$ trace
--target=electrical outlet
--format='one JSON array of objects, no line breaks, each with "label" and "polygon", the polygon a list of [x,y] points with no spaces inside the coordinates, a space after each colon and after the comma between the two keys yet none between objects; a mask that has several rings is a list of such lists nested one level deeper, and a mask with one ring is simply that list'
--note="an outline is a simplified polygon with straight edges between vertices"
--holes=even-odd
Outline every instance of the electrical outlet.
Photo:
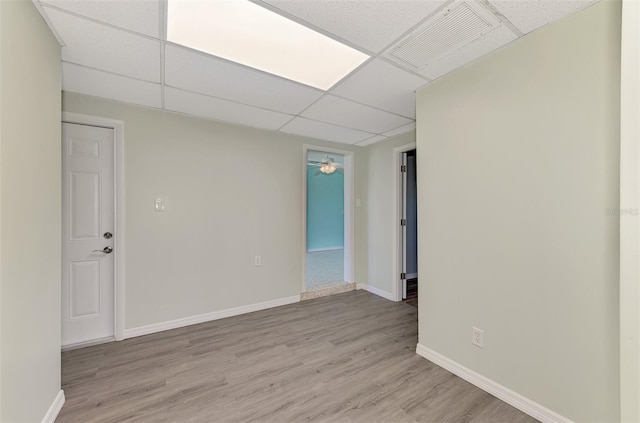
[{"label": "electrical outlet", "polygon": [[473,327],[472,330],[472,341],[471,339],[472,344],[480,348],[484,348],[484,330],[478,329],[480,328]]},{"label": "electrical outlet", "polygon": [[262,264],[261,256],[255,256],[254,261],[254,266],[261,266]]}]

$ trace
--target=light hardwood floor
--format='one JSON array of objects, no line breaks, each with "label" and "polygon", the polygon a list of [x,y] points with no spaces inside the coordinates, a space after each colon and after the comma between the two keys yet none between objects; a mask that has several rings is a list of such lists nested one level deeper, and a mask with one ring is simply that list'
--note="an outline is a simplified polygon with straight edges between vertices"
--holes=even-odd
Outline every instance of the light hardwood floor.
[{"label": "light hardwood floor", "polygon": [[63,353],[63,387],[67,400],[56,422],[303,422],[486,422],[529,423],[535,420],[415,354],[417,338],[417,308],[403,303],[394,303],[363,291],[347,293],[117,342]]}]

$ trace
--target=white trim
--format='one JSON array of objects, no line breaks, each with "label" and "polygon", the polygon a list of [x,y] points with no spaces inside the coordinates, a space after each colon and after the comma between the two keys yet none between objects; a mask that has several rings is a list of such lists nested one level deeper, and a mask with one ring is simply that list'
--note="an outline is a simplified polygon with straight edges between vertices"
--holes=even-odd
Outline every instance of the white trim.
[{"label": "white trim", "polygon": [[103,344],[115,341],[115,337],[111,336],[112,337],[107,337],[94,340],[81,342],[72,344],[64,345],[61,349],[63,352],[83,348]]},{"label": "white trim", "polygon": [[64,391],[61,389],[56,396],[53,402],[42,420],[42,423],[54,423],[65,402],[65,398]]},{"label": "white trim", "polygon": [[344,250],[344,246],[336,246],[336,247],[316,248],[308,249],[307,251],[308,253],[319,252],[329,251]]},{"label": "white trim", "polygon": [[259,303],[222,310],[198,315],[150,325],[142,326],[125,330],[124,333],[126,339],[150,334],[183,327],[207,322],[272,308],[290,304],[300,302],[300,295],[282,298]]},{"label": "white trim", "polygon": [[621,58],[620,139],[620,285],[619,290],[620,314],[620,413],[622,422],[640,422],[640,344],[640,266],[638,258],[640,254],[640,224],[638,213],[640,206],[640,125],[638,118],[640,110],[640,4],[637,0],[622,0]]},{"label": "white trim", "polygon": [[572,423],[571,420],[505,387],[486,377],[471,370],[448,358],[418,343],[416,349],[417,354],[443,368],[521,411],[538,420],[544,423]]},{"label": "white trim", "polygon": [[115,240],[114,259],[115,263],[114,298],[114,336],[117,341],[125,339],[124,332],[125,310],[125,238],[126,234],[125,215],[125,148],[124,121],[67,112],[62,112],[62,122],[98,126],[109,128],[114,130],[115,201]]},{"label": "white trim", "polygon": [[67,47],[62,38],[49,18],[48,14],[44,10],[44,9],[38,0],[32,0],[33,5],[34,5],[47,25],[61,47]]},{"label": "white trim", "polygon": [[302,172],[303,170],[302,187],[302,253],[303,259],[302,263],[301,292],[306,292],[306,265],[307,241],[306,237],[307,213],[307,154],[309,150],[331,153],[340,154],[344,156],[344,194],[345,198],[344,205],[344,278],[345,282],[353,283],[355,279],[354,270],[355,251],[354,253],[355,229],[354,213],[355,207],[354,158],[354,151],[343,150],[321,146],[308,144],[304,144],[303,149]]},{"label": "white trim", "polygon": [[370,285],[362,283],[358,283],[356,287],[359,290],[365,290],[371,293],[391,301],[397,301],[394,296],[390,293]]},{"label": "white trim", "polygon": [[393,149],[392,162],[393,187],[392,194],[392,200],[394,204],[392,216],[393,217],[392,228],[393,245],[392,266],[392,294],[395,301],[402,301],[402,282],[400,279],[400,270],[402,258],[401,244],[400,217],[402,213],[401,208],[401,197],[402,189],[401,184],[402,180],[400,172],[400,162],[402,153],[416,149],[416,142],[399,146]]}]

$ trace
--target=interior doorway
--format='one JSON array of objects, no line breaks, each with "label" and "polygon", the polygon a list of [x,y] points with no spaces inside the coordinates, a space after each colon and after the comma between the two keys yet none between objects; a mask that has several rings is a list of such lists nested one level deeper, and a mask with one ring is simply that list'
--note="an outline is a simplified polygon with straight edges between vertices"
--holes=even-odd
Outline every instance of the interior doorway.
[{"label": "interior doorway", "polygon": [[414,149],[402,153],[402,158],[403,164],[401,168],[403,186],[402,193],[402,208],[404,211],[401,223],[402,231],[402,240],[401,244],[403,260],[403,266],[401,279],[403,284],[403,300],[409,304],[417,307],[418,303],[418,258],[417,235],[417,187],[416,164],[416,150]]},{"label": "interior doorway", "polygon": [[[124,152],[124,121],[63,111],[62,116],[62,188],[63,194],[62,229],[62,285],[62,350],[68,350],[116,340],[124,340],[125,242]],[[94,200],[89,202],[83,201],[88,197]]]},{"label": "interior doorway", "polygon": [[114,247],[115,218],[114,129],[63,122],[62,127],[62,327],[62,347],[82,346],[115,339],[115,272]]},{"label": "interior doorway", "polygon": [[394,193],[393,197],[395,205],[393,216],[394,252],[393,261],[393,296],[396,301],[404,301],[417,307],[418,301],[418,270],[417,193],[418,184],[416,158],[416,144],[412,143],[394,148],[393,157]]},{"label": "interior doorway", "polygon": [[304,153],[304,238],[303,244],[304,252],[304,279],[302,293],[341,292],[352,285],[353,277],[352,271],[353,219],[353,182],[352,153],[333,149],[326,149],[321,147],[305,146]]}]

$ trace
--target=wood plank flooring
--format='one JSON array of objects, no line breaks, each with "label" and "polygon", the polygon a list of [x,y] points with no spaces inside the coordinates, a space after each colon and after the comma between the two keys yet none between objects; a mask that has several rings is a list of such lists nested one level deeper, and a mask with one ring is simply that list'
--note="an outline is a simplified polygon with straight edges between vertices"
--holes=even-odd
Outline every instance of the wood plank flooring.
[{"label": "wood plank flooring", "polygon": [[67,400],[56,422],[302,422],[467,422],[472,423],[489,422],[528,423],[537,421],[415,354],[417,338],[417,309],[404,303],[391,302],[364,291],[346,293],[117,342],[66,352],[62,354],[63,386]]}]

